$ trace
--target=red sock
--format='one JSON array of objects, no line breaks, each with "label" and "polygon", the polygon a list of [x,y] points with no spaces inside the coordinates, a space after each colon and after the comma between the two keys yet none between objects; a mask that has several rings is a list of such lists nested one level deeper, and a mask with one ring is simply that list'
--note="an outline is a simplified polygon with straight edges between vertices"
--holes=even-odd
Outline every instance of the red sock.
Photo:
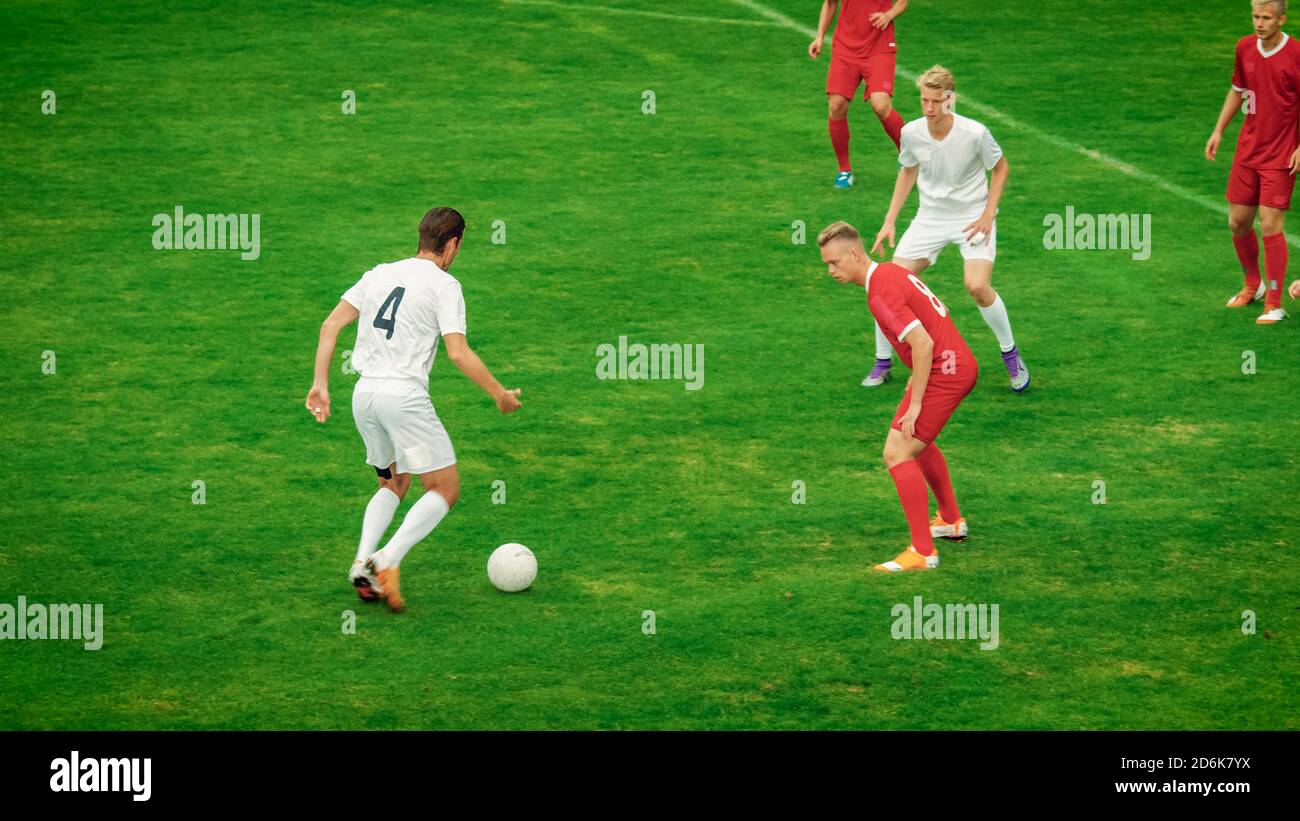
[{"label": "red sock", "polygon": [[882,122],[882,126],[887,134],[895,144],[897,148],[901,148],[901,130],[904,124],[903,118],[897,111],[891,109],[889,116]]},{"label": "red sock", "polygon": [[1265,268],[1268,281],[1265,298],[1265,308],[1271,308],[1279,307],[1281,303],[1282,288],[1285,277],[1287,264],[1287,244],[1283,233],[1263,237],[1263,244],[1265,259]]},{"label": "red sock", "polygon": [[948,467],[941,451],[935,444],[930,444],[917,455],[916,460],[933,494],[938,505],[940,515],[947,523],[955,523],[960,517],[959,511],[951,484]]},{"label": "red sock", "polygon": [[847,118],[838,120],[828,117],[828,127],[832,144],[839,166],[839,171],[847,171],[851,170],[849,147],[850,136]]},{"label": "red sock", "polygon": [[895,484],[909,527],[912,547],[922,555],[929,556],[935,551],[929,525],[928,495],[924,476],[920,467],[915,460],[908,460],[897,464],[889,470]]},{"label": "red sock", "polygon": [[1259,245],[1256,233],[1252,229],[1247,235],[1233,237],[1233,243],[1244,273],[1246,287],[1253,290],[1258,289],[1260,284],[1259,257]]}]

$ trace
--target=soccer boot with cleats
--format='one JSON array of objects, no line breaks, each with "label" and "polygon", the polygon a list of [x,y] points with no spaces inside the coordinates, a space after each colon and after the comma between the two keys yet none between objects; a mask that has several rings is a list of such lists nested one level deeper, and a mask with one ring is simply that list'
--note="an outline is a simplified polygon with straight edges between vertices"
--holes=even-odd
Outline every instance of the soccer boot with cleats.
[{"label": "soccer boot with cleats", "polygon": [[939,558],[937,550],[928,556],[923,556],[916,551],[914,547],[910,546],[892,560],[875,566],[874,570],[878,572],[891,573],[928,570],[937,567],[939,563]]},{"label": "soccer boot with cleats", "polygon": [[1265,294],[1265,287],[1262,281],[1261,284],[1255,289],[1245,286],[1237,293],[1232,296],[1227,302],[1225,307],[1232,308],[1244,307],[1263,298]]},{"label": "soccer boot with cleats", "polygon": [[941,538],[953,541],[962,541],[968,537],[968,528],[966,520],[962,517],[951,523],[945,521],[940,514],[936,514],[930,523],[931,534],[933,538]]}]

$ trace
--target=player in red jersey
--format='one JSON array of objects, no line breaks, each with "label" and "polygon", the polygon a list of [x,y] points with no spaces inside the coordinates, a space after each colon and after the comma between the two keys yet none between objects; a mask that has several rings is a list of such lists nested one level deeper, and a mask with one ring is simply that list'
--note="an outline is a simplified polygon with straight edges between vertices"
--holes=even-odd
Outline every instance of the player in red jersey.
[{"label": "player in red jersey", "polygon": [[[932,538],[964,539],[969,529],[957,506],[945,458],[934,441],[958,405],[972,390],[978,378],[978,363],[952,321],[945,306],[914,273],[894,263],[875,263],[868,257],[858,231],[846,222],[835,222],[820,233],[818,240],[822,258],[835,281],[865,287],[869,310],[901,358],[914,371],[886,438],[883,456],[897,490],[908,524],[912,544],[894,559],[875,566],[877,572],[893,572],[933,569],[939,563]],[[933,520],[929,519],[927,483],[940,510]]]},{"label": "player in red jersey", "polygon": [[909,0],[823,0],[816,36],[808,47],[809,56],[815,60],[819,56],[825,36],[838,6],[842,5],[832,44],[832,52],[826,88],[829,106],[828,130],[839,167],[835,182],[836,188],[848,188],[854,183],[849,151],[848,107],[860,84],[865,81],[864,101],[868,101],[890,139],[898,147],[904,119],[892,108],[897,50],[892,21],[906,10]]},{"label": "player in red jersey", "polygon": [[[1281,304],[1287,261],[1287,244],[1283,230],[1300,161],[1300,47],[1280,29],[1286,20],[1287,0],[1252,0],[1252,12],[1255,34],[1241,39],[1236,46],[1233,79],[1217,123],[1204,149],[1207,160],[1215,160],[1224,130],[1240,108],[1245,114],[1227,187],[1230,232],[1245,275],[1245,286],[1226,303],[1228,307],[1242,307],[1263,298],[1266,304],[1257,324],[1272,324],[1288,317]],[[1259,268],[1259,243],[1252,226],[1258,211],[1263,240],[1267,286],[1261,280]]]}]

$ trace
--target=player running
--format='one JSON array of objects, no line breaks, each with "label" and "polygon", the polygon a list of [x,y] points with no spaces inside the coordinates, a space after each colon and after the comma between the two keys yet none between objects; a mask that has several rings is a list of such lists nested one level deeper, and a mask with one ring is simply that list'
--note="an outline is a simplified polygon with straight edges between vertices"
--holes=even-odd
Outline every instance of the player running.
[{"label": "player running", "polygon": [[[859,232],[846,222],[835,222],[820,233],[818,243],[830,276],[839,282],[865,287],[869,310],[901,358],[913,371],[885,441],[883,459],[895,484],[908,524],[912,544],[896,557],[873,568],[878,572],[893,572],[933,569],[940,562],[932,538],[965,539],[969,529],[957,506],[945,458],[934,441],[958,405],[972,390],[978,378],[978,363],[949,316],[946,308],[916,275],[895,263],[875,263],[866,255]],[[930,521],[926,484],[932,491],[940,512]]]},{"label": "player running", "polygon": [[[1286,20],[1286,0],[1252,0],[1254,35],[1242,38],[1236,45],[1232,85],[1205,149],[1206,160],[1215,160],[1224,131],[1239,109],[1245,112],[1225,196],[1229,203],[1229,225],[1233,244],[1244,273],[1244,287],[1227,301],[1227,308],[1239,308],[1264,298],[1264,309],[1256,324],[1274,324],[1288,317],[1281,305],[1288,250],[1283,228],[1300,162],[1300,46],[1280,29]],[[1267,286],[1261,281],[1259,266],[1259,241],[1253,227],[1257,212],[1263,237]]]},{"label": "player running", "polygon": [[[876,254],[885,240],[894,248],[897,218],[914,185],[920,188],[920,207],[894,252],[894,262],[917,274],[934,263],[947,245],[958,245],[964,261],[964,284],[998,342],[1014,393],[1028,389],[1031,377],[1016,345],[1005,305],[990,283],[996,252],[996,213],[1010,170],[1001,148],[984,125],[956,114],[953,110],[957,97],[952,73],[936,65],[917,78],[924,117],[903,126],[899,159],[900,169],[886,217],[871,249]],[[892,363],[891,344],[878,323],[876,327],[876,363],[862,385],[873,388],[887,380]]]},{"label": "player running", "polygon": [[[437,526],[458,499],[460,485],[453,446],[428,396],[428,379],[441,335],[452,362],[494,399],[502,415],[519,409],[519,389],[505,390],[466,343],[465,307],[459,282],[447,273],[460,248],[465,226],[464,218],[452,208],[432,208],[420,221],[418,253],[415,257],[374,267],[349,289],[322,325],[315,361],[315,380],[306,400],[306,408],[323,424],[330,415],[328,377],[338,333],[361,316],[352,361],[360,377],[353,392],[353,417],[366,449],[366,460],[377,472],[379,488],[366,507],[358,549],[349,577],[361,598],[370,601],[383,597],[393,612],[405,609],[399,586],[399,566],[406,553]],[[412,475],[418,475],[425,492],[411,507],[396,532],[382,550],[376,550],[410,484]]]},{"label": "player running", "polygon": [[897,51],[892,21],[906,10],[909,0],[823,0],[816,36],[808,47],[809,56],[815,60],[821,52],[824,39],[838,5],[842,5],[832,44],[832,51],[826,87],[829,107],[828,130],[839,167],[834,183],[836,188],[850,188],[854,182],[849,150],[850,136],[847,115],[850,103],[859,85],[865,81],[864,101],[868,101],[890,139],[898,148],[903,119],[892,107]]}]

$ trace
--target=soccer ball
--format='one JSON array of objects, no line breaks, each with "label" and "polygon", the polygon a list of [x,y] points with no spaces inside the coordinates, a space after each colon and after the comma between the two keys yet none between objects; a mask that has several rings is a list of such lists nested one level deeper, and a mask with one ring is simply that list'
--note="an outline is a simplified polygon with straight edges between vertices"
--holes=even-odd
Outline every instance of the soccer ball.
[{"label": "soccer ball", "polygon": [[491,555],[487,564],[488,578],[496,588],[505,592],[517,592],[527,589],[534,581],[538,568],[536,558],[530,549],[519,543],[509,543],[499,546]]}]

